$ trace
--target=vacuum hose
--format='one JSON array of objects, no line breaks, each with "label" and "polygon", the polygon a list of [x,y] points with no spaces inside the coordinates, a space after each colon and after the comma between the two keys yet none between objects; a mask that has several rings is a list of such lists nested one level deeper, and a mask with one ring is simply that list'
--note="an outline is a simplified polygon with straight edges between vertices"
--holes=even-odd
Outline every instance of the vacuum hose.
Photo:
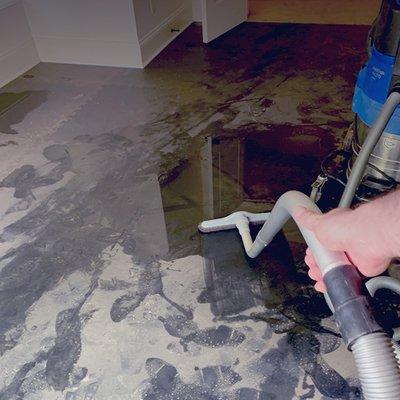
[{"label": "vacuum hose", "polygon": [[399,399],[400,389],[399,369],[392,345],[391,340],[383,332],[378,332],[360,337],[351,348],[354,356],[358,371],[363,393],[365,399],[379,399],[392,400]]},{"label": "vacuum hose", "polygon": [[[379,399],[394,400],[400,399],[400,371],[391,341],[375,320],[367,299],[362,292],[362,283],[360,275],[356,269],[349,261],[344,252],[332,251],[322,246],[311,231],[299,226],[301,232],[307,244],[311,249],[323,276],[327,291],[334,313],[336,323],[345,342],[354,355],[365,400],[375,400]],[[244,215],[236,214],[236,223],[243,241],[248,256],[253,258],[259,255],[291,216],[296,208],[301,206],[317,213],[321,212],[308,196],[300,192],[290,191],[280,197],[254,241],[252,241],[248,227],[249,222]]]},{"label": "vacuum hose", "polygon": [[[396,343],[391,341],[383,332],[378,332],[360,337],[351,347],[354,355],[365,399],[400,399],[399,349]],[[378,117],[373,125],[370,129],[367,137],[355,162],[339,204],[339,207],[350,207],[355,193],[361,180],[370,156],[385,129],[387,124],[400,102],[400,93],[394,90],[388,97]],[[380,288],[385,287],[398,291],[400,284],[391,278],[378,277],[371,280],[369,286],[367,286],[373,296],[376,290]]]},{"label": "vacuum hose", "polygon": [[[400,370],[396,353],[400,358],[400,349],[393,347],[392,342],[375,320],[367,299],[363,294],[361,277],[344,252],[332,251],[323,247],[311,231],[298,226],[320,269],[327,289],[327,301],[333,311],[336,323],[345,342],[354,355],[365,400],[400,400]],[[212,232],[237,227],[242,239],[247,255],[252,258],[257,257],[293,214],[297,207],[302,206],[314,212],[322,213],[309,197],[297,191],[290,191],[280,197],[270,214],[266,213],[258,217],[250,213],[238,212],[224,218],[202,222],[198,228],[203,232]],[[362,147],[354,165],[338,207],[350,207],[356,190],[364,173],[366,165],[372,152],[394,111],[400,102],[400,93],[392,92],[389,96]],[[250,235],[249,222],[265,222],[254,241]],[[388,282],[376,279],[371,285],[372,291],[386,286]],[[399,287],[391,283],[393,287]]]}]

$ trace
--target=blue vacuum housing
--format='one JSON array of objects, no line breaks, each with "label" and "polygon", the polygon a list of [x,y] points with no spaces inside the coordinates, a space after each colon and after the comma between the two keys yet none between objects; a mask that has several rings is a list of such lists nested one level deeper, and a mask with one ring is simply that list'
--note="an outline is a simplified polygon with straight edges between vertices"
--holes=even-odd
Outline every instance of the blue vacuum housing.
[{"label": "blue vacuum housing", "polygon": [[[368,39],[368,45],[370,57],[359,73],[354,94],[352,108],[356,115],[354,127],[354,133],[351,144],[352,158],[348,168],[349,172],[368,135],[370,128],[377,119],[390,93],[395,90],[400,93],[400,0],[382,0],[380,11],[371,28]],[[382,191],[391,189],[400,183],[400,107],[397,107],[370,156],[363,180],[365,186],[376,188]]]},{"label": "blue vacuum housing", "polygon": [[[395,57],[390,55],[384,54],[372,47],[372,53],[369,60],[359,73],[354,94],[352,109],[358,116],[364,124],[370,127],[376,119],[382,108],[383,104],[387,98],[391,85],[395,62]],[[385,133],[388,133],[400,136],[400,107],[398,107],[385,129]]]}]

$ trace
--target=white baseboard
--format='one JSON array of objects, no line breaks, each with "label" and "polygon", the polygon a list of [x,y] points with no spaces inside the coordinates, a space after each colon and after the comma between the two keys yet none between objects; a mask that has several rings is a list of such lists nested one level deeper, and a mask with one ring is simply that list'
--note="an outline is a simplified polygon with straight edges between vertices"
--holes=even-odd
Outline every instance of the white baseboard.
[{"label": "white baseboard", "polygon": [[140,55],[140,49],[132,42],[117,41],[97,39],[77,38],[49,37],[41,37],[35,36],[34,38],[41,61],[47,62],[73,64],[96,65],[122,67],[142,68],[142,61]]},{"label": "white baseboard", "polygon": [[192,23],[192,10],[191,5],[188,1],[147,34],[139,41],[141,50],[143,66],[144,67],[153,59],[171,42],[184,30]]},{"label": "white baseboard", "polygon": [[40,62],[33,39],[29,39],[6,53],[0,55],[0,87],[2,87]]}]

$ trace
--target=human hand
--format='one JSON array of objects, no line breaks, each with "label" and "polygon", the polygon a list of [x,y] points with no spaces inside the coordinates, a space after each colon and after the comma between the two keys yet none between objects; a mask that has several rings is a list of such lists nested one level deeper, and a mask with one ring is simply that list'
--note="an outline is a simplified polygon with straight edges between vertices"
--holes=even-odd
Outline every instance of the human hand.
[{"label": "human hand", "polygon": [[[295,212],[293,217],[298,224],[312,231],[321,244],[328,249],[338,251],[344,251],[352,264],[356,266],[363,275],[369,277],[378,275],[386,270],[393,256],[391,251],[385,240],[384,228],[382,229],[382,221],[372,221],[370,215],[365,214],[365,208],[361,207],[355,210],[339,208],[331,211],[326,214],[318,214],[301,207],[299,207]],[[316,281],[315,289],[322,292],[326,290],[325,285],[323,281],[321,272],[309,248],[307,249],[305,259],[306,264],[310,267],[309,276]]]}]

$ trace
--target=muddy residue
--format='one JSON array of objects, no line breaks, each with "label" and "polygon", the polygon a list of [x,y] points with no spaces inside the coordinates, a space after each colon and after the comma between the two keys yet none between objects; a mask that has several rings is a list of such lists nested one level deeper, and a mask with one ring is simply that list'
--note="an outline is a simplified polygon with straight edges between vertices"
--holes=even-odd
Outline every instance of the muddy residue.
[{"label": "muddy residue", "polygon": [[19,133],[12,126],[21,122],[27,114],[34,110],[46,101],[49,93],[45,91],[23,91],[25,92],[11,93],[0,93],[0,102],[5,103],[4,109],[0,108],[0,134],[15,134]]}]

